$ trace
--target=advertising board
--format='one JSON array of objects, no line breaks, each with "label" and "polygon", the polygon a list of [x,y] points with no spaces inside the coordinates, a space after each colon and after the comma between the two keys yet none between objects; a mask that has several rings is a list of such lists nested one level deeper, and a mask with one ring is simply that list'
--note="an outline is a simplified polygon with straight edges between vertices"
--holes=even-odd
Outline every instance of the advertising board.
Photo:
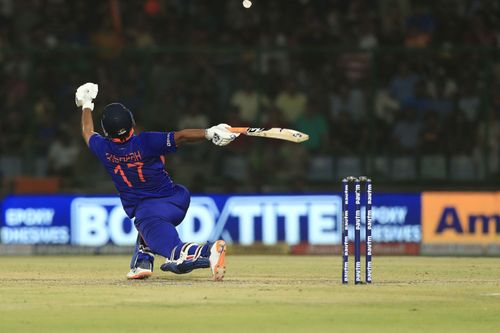
[{"label": "advertising board", "polygon": [[[340,244],[341,198],[339,194],[321,195],[213,195],[193,196],[190,207],[183,222],[178,228],[182,239],[197,242],[221,238],[231,243],[250,245],[257,243],[271,245],[283,242],[292,245],[302,243],[317,245],[333,245]],[[10,196],[3,201],[0,219],[0,240],[6,244],[67,244],[88,246],[117,245],[134,245],[137,234],[132,222],[125,214],[117,196]],[[421,239],[420,194],[391,194],[383,193],[375,196],[373,206],[373,241],[382,243],[387,242],[407,242],[418,243]]]},{"label": "advertising board", "polygon": [[422,198],[423,244],[500,244],[500,192],[424,192]]}]

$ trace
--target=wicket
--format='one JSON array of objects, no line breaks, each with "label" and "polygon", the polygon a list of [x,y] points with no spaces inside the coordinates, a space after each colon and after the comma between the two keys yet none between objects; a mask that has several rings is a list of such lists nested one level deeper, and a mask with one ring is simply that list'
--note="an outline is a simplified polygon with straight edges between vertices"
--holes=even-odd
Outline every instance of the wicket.
[{"label": "wicket", "polygon": [[343,257],[342,268],[342,283],[347,284],[349,279],[348,274],[349,240],[349,221],[350,217],[349,192],[349,185],[354,183],[354,193],[355,197],[354,204],[355,209],[354,240],[355,274],[354,272],[355,284],[362,284],[361,273],[361,188],[363,183],[365,191],[365,245],[365,283],[372,283],[372,183],[371,179],[365,176],[356,177],[352,176],[348,176],[342,180],[342,190],[343,194],[342,207],[342,253]]}]

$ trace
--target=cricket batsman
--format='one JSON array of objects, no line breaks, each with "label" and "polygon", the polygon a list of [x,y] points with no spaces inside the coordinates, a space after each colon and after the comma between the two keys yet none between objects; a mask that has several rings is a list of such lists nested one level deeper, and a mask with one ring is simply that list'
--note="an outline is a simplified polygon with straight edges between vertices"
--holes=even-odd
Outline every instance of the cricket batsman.
[{"label": "cricket batsman", "polygon": [[175,227],[181,223],[184,218],[190,203],[190,194],[184,186],[174,183],[164,168],[163,155],[176,152],[177,148],[183,144],[208,140],[218,146],[224,146],[230,143],[239,135],[229,131],[230,125],[220,124],[207,129],[186,129],[169,132],[144,132],[134,135],[134,119],[130,110],[120,103],[109,104],[104,108],[101,118],[101,124],[105,137],[94,131],[92,112],[94,108],[94,101],[98,93],[98,85],[93,83],[85,83],[77,89],[75,99],[77,107],[82,107],[81,127],[83,137],[88,146],[104,166],[111,177],[120,196],[123,207],[128,217],[132,219],[139,234],[127,279],[145,279],[153,274],[154,256],[158,254],[166,258],[166,262],[160,266],[162,270],[180,274],[188,273],[195,269],[210,267],[214,280],[221,281],[225,273],[225,261],[226,243],[222,240],[200,244],[182,242]]}]

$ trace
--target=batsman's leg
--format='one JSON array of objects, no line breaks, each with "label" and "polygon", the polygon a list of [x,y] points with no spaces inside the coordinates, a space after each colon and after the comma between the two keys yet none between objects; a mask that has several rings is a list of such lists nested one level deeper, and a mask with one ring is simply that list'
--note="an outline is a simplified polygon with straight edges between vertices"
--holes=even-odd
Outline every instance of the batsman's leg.
[{"label": "batsman's leg", "polygon": [[197,268],[211,268],[214,281],[221,281],[224,277],[226,269],[225,261],[226,245],[222,239],[214,242],[208,242],[204,245],[200,245],[193,243],[185,243],[174,248],[171,255],[161,267],[162,270],[172,272],[178,274],[183,274],[188,273]]},{"label": "batsman's leg", "polygon": [[[211,267],[211,262],[214,262],[213,268],[213,272],[223,271],[219,268],[215,270],[215,266],[222,267],[224,262],[225,244],[221,247],[214,244],[199,245],[194,243],[185,243],[180,240],[178,233],[174,225],[168,222],[164,217],[158,216],[154,216],[141,219],[136,219],[135,224],[141,235],[153,253],[161,255],[167,258],[165,263],[161,266],[162,270],[172,272],[178,274],[183,274],[191,272],[194,269]],[[217,280],[221,279],[221,273],[217,273]],[[214,251],[212,255],[212,247]],[[220,258],[222,253],[222,260]]]},{"label": "batsman's leg", "polygon": [[151,250],[147,245],[141,235],[139,234],[137,238],[134,253],[130,265],[130,270],[126,277],[129,279],[144,279],[149,277],[152,275],[154,266],[154,254]]}]

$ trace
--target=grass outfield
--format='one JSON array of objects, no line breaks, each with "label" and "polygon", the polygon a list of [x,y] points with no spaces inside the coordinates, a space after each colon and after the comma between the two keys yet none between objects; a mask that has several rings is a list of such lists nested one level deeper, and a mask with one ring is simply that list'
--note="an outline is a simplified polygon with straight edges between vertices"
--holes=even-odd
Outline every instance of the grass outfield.
[{"label": "grass outfield", "polygon": [[58,257],[0,257],[0,332],[260,332],[427,332],[500,332],[500,258],[398,257],[374,257],[374,281],[372,285],[340,285],[341,257],[265,256],[229,256],[227,277],[221,284],[210,281],[208,270],[201,270],[185,276],[178,276],[157,271],[151,279],[143,281],[127,281],[124,277],[127,271],[128,258],[123,256],[62,256]]}]

